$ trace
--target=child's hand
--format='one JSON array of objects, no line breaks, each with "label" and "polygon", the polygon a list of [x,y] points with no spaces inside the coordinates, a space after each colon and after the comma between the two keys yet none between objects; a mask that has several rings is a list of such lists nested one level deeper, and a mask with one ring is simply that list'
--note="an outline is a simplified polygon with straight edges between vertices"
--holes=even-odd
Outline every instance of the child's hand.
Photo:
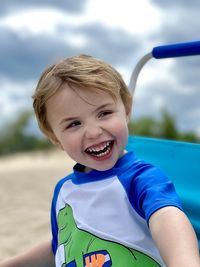
[{"label": "child's hand", "polygon": [[51,247],[51,242],[48,241],[48,242],[43,243],[22,254],[16,256],[8,260],[1,263],[0,262],[0,267],[47,267],[55,267],[54,258]]}]

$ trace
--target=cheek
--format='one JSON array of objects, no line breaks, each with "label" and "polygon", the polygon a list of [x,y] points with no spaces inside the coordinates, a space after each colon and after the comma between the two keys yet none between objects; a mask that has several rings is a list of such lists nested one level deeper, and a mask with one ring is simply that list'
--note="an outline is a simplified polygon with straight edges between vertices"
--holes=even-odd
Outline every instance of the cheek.
[{"label": "cheek", "polygon": [[64,136],[61,138],[61,142],[64,149],[67,153],[68,154],[70,155],[68,156],[75,154],[77,154],[77,151],[80,151],[81,146],[80,142],[80,138],[76,138],[76,137],[75,133],[74,135],[70,135]]},{"label": "cheek", "polygon": [[117,121],[113,124],[114,133],[115,131],[116,135],[116,136],[120,137],[118,138],[124,139],[128,138],[128,126],[126,121],[124,120],[119,120]]}]

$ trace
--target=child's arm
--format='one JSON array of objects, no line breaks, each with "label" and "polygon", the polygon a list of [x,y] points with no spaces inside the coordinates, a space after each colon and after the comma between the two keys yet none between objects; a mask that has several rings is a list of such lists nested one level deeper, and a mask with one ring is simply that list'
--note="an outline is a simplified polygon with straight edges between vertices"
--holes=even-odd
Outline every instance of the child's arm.
[{"label": "child's arm", "polygon": [[149,224],[150,230],[153,238],[167,267],[189,267],[200,267],[200,260],[199,256],[198,245],[195,233],[187,217],[182,211],[175,207],[166,207],[157,211],[150,217]]},{"label": "child's arm", "polygon": [[51,242],[45,242],[33,248],[29,251],[25,253],[18,255],[8,260],[1,263],[0,262],[0,267],[55,267],[54,256],[51,247]]}]

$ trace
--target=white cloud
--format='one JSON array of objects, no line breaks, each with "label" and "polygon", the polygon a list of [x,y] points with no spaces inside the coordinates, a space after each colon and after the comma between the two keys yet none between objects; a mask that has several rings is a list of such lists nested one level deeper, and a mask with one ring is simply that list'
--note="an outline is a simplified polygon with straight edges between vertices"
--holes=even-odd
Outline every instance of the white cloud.
[{"label": "white cloud", "polygon": [[156,7],[152,5],[150,0],[143,0],[137,1],[137,5],[134,1],[126,0],[121,1],[109,0],[88,0],[87,7],[84,13],[80,14],[73,14],[51,8],[35,8],[18,11],[16,14],[11,13],[10,15],[3,17],[0,21],[0,25],[7,26],[18,31],[29,31],[33,34],[37,34],[43,32],[54,33],[58,24],[69,24],[75,26],[98,22],[103,24],[108,27],[120,28],[132,33],[143,34],[159,28],[161,16],[161,12]]},{"label": "white cloud", "polygon": [[[22,10],[22,12],[18,12],[17,14],[11,14],[7,16],[2,18],[0,21],[0,25],[2,26],[6,26],[20,33],[25,33],[29,32],[32,34],[39,34],[44,32],[46,33],[53,34],[55,33],[55,29],[58,24],[66,21],[66,15],[63,13],[56,10],[50,9],[38,9],[34,8],[36,9],[25,10],[27,11]],[[71,22],[72,17],[71,15],[69,19]]]},{"label": "white cloud", "polygon": [[160,13],[157,8],[152,5],[149,0],[143,0],[137,1],[137,5],[134,1],[126,0],[120,1],[112,0],[106,1],[108,0],[95,0],[97,1],[90,0],[88,2],[88,6],[86,15],[90,21],[99,21],[109,27],[117,27],[133,33],[142,34],[146,33],[151,30],[154,30],[159,27]]},{"label": "white cloud", "polygon": [[33,92],[34,85],[32,83],[26,82],[28,83],[19,84],[3,80],[1,80],[0,101],[0,105],[1,107],[0,112],[1,122],[0,120],[0,125],[2,125],[7,122],[16,118],[21,111],[26,110],[31,110],[32,108],[32,101],[31,96]]}]

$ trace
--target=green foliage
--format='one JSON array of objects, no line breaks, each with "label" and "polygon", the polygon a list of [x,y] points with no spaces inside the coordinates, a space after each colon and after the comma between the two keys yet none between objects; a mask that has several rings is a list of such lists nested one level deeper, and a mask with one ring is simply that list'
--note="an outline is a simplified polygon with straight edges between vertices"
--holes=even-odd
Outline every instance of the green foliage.
[{"label": "green foliage", "polygon": [[33,115],[32,112],[27,111],[29,112],[24,112],[20,115],[16,121],[10,123],[5,126],[3,131],[1,131],[0,136],[0,155],[4,155],[6,154],[13,153],[21,151],[37,150],[42,149],[47,149],[51,147],[52,147],[49,141],[45,138],[38,137],[34,135],[28,134],[28,136],[25,130],[29,121]]},{"label": "green foliage", "polygon": [[136,120],[131,121],[129,124],[129,131],[131,135],[135,135],[142,136],[159,138],[164,139],[168,139],[181,141],[199,143],[200,139],[196,136],[194,132],[180,132],[177,128],[175,119],[165,110],[162,110],[161,114],[161,118],[160,120],[156,120],[152,118],[148,117],[143,117]]},{"label": "green foliage", "polygon": [[135,120],[134,120],[129,123],[129,133],[132,135],[148,136],[152,136],[157,137],[159,136],[159,123],[155,120],[153,118],[147,117],[142,117],[142,118]]},{"label": "green foliage", "polygon": [[175,120],[167,111],[163,110],[162,113],[162,118],[159,124],[160,124],[160,137],[162,138],[178,140],[179,139],[179,135],[178,130],[176,127],[176,123]]}]

